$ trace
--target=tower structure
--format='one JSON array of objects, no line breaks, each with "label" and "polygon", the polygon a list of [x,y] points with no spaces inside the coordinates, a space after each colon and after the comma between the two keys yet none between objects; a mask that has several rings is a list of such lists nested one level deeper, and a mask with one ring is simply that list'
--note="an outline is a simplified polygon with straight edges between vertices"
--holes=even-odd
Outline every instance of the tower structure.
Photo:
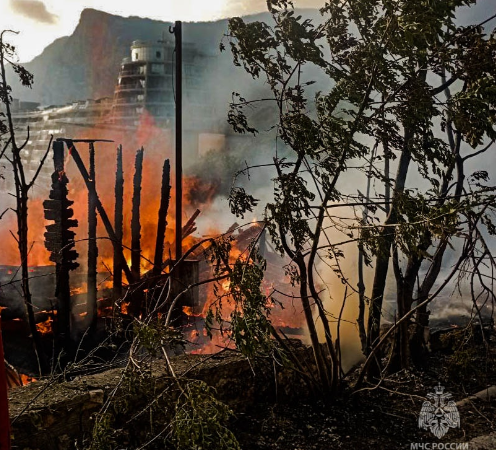
[{"label": "tower structure", "polygon": [[[123,59],[114,93],[114,99],[110,121],[114,124],[132,126],[137,126],[141,116],[145,111],[152,115],[158,125],[167,127],[171,126],[174,116],[174,43],[169,41],[160,41],[156,43],[137,40],[130,45],[131,56]],[[207,96],[200,76],[207,57],[199,52],[192,44],[184,43],[183,48],[183,62],[184,97],[185,107],[191,111],[189,124],[194,129],[208,129],[213,125],[207,122],[213,117],[207,105]]]}]

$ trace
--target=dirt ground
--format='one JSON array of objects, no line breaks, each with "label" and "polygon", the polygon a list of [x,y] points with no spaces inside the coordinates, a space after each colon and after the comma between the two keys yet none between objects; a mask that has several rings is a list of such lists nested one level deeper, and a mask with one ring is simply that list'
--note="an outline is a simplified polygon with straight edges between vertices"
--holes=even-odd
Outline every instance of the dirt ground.
[{"label": "dirt ground", "polygon": [[[486,346],[481,342],[475,342],[469,338],[458,346],[459,335],[455,334],[446,336],[445,343],[448,347],[432,353],[422,369],[413,368],[386,378],[377,386],[366,386],[361,392],[353,393],[345,386],[337,401],[326,404],[320,401],[304,401],[286,405],[260,404],[245,414],[238,414],[232,424],[232,428],[244,450],[324,450],[334,449],[373,450],[391,450],[410,449],[412,443],[438,443],[437,448],[444,448],[439,444],[468,442],[477,437],[489,435],[496,431],[496,400],[488,401],[474,400],[458,406],[460,417],[460,428],[451,428],[440,440],[428,430],[419,429],[418,420],[422,405],[428,393],[433,392],[438,383],[445,386],[445,392],[452,394],[452,400],[458,402],[490,386],[496,385],[496,375],[494,335]],[[485,438],[485,444],[470,443],[469,450],[496,448],[496,437]],[[354,374],[348,382],[353,383]]]},{"label": "dirt ground", "polygon": [[[275,400],[270,383],[274,380],[272,370],[268,370],[265,377],[239,353],[230,351],[214,356],[185,355],[173,361],[178,373],[190,372],[191,376],[215,387],[220,398],[230,404],[235,413],[229,424],[243,450],[311,450],[345,449],[356,450],[392,450],[411,449],[413,444],[437,444],[437,447],[416,447],[441,449],[443,444],[470,442],[469,450],[492,450],[496,448],[496,400],[466,400],[458,406],[461,427],[451,429],[439,440],[428,430],[419,429],[418,423],[420,411],[428,393],[434,393],[434,386],[442,385],[456,403],[496,384],[496,338],[494,334],[485,338],[457,329],[443,334],[421,368],[416,367],[383,378],[380,383],[373,385],[365,384],[359,392],[352,389],[361,366],[356,367],[342,383],[337,399],[326,402],[303,395],[303,386],[293,382],[286,385],[296,392],[282,394],[283,386],[279,390],[280,396],[284,395],[285,401]],[[120,368],[115,370],[78,379],[58,385],[56,391],[44,391],[43,383],[34,383],[11,394],[11,417],[21,414],[28,403],[33,411],[24,414],[26,420],[17,422],[16,443],[20,442],[26,432],[21,423],[32,424],[31,412],[44,411],[46,416],[42,426],[33,430],[42,434],[34,440],[39,445],[44,435],[54,446],[41,446],[45,449],[74,449],[69,445],[61,447],[56,437],[68,432],[68,424],[78,431],[82,416],[90,416],[90,407],[97,412],[104,398],[120,377]],[[471,441],[475,438],[488,435],[478,444]],[[125,445],[117,448],[129,450],[134,447]],[[308,349],[301,347],[301,354],[306,356]],[[18,448],[35,448],[30,443]],[[61,415],[64,421],[50,419]],[[81,440],[81,436],[74,434],[73,439]],[[53,435],[53,439],[48,439],[49,430]],[[62,405],[57,411],[53,404]],[[61,396],[60,402],[54,392]],[[158,367],[165,366],[158,361]]]}]

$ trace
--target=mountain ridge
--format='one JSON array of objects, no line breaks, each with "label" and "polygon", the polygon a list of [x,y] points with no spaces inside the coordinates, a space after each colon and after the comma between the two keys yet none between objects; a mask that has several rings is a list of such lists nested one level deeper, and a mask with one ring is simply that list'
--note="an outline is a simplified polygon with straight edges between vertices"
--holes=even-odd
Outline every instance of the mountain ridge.
[{"label": "mountain ridge", "polygon": [[[34,83],[32,89],[23,88],[17,81],[11,69],[8,74],[8,80],[13,88],[13,96],[22,100],[38,102],[45,106],[66,104],[72,101],[112,96],[122,58],[129,56],[132,41],[136,40],[155,41],[168,34],[173,23],[135,16],[124,17],[104,12],[91,8],[87,8],[82,11],[79,21],[72,35],[59,38],[47,46],[42,53],[23,66],[34,75]],[[219,45],[227,28],[228,18],[214,21],[204,22],[183,22],[183,42],[194,44],[202,53],[219,58],[216,64],[221,65],[226,71],[233,67],[228,52],[220,54]],[[263,20],[268,22],[271,18],[268,11],[243,17],[247,21]],[[317,16],[318,10],[302,10],[308,15]],[[171,42],[174,37],[170,35]]]}]

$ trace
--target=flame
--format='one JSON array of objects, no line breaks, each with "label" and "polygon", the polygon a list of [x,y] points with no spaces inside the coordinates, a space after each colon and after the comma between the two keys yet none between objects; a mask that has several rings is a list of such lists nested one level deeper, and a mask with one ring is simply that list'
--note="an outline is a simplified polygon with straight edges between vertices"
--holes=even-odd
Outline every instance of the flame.
[{"label": "flame", "polygon": [[33,382],[37,382],[38,380],[34,377],[24,374],[21,373],[20,376],[21,382],[23,386],[27,385]]},{"label": "flame", "polygon": [[38,331],[41,335],[45,335],[52,334],[53,332],[53,323],[54,321],[52,317],[48,317],[48,319],[43,322],[38,323],[37,322],[36,327]]},{"label": "flame", "polygon": [[130,302],[122,302],[121,305],[121,313],[125,315],[128,315],[129,313],[129,308]]},{"label": "flame", "polygon": [[85,282],[83,282],[81,286],[72,288],[71,287],[70,294],[72,296],[87,293],[87,283]]},{"label": "flame", "polygon": [[190,317],[200,317],[203,315],[200,313],[194,313],[193,308],[194,307],[188,306],[183,306],[182,309],[183,313]]},{"label": "flame", "polygon": [[[143,114],[138,128],[134,130],[111,129],[100,127],[82,129],[77,138],[104,138],[124,143],[123,153],[124,189],[123,236],[124,256],[130,266],[131,231],[130,231],[135,149],[143,146],[145,150],[143,164],[143,173],[141,195],[141,246],[142,250],[141,269],[143,274],[151,268],[155,250],[158,212],[160,204],[160,192],[162,176],[162,163],[166,157],[173,160],[173,131],[160,129],[149,114]],[[218,189],[218,183],[205,181],[197,177],[187,177],[183,178],[183,225],[198,207],[201,211],[204,227],[198,232],[216,236],[225,231],[217,228],[218,219],[214,213],[208,215]],[[87,253],[87,243],[88,191],[69,151],[66,160],[65,172],[69,180],[68,189],[68,198],[73,201],[74,219],[78,219],[79,227],[75,229],[77,242],[76,249],[80,255],[80,273],[84,273],[85,267],[84,257]],[[295,328],[300,327],[303,320],[302,310],[292,305],[300,303],[291,299],[291,290],[283,269],[284,261],[278,260],[267,265],[267,283],[263,288],[267,296],[275,289],[289,293],[281,301],[287,306],[282,310],[277,302],[269,303],[274,324],[287,324]],[[115,204],[114,191],[116,161],[115,144],[97,143],[95,159],[96,173],[96,190],[112,224]],[[39,219],[44,216],[42,203],[48,196],[50,185],[40,188],[29,204],[29,239],[32,244],[29,256],[29,266],[50,265],[49,253],[44,247],[43,238],[47,222]],[[10,235],[9,229],[16,230],[15,215],[4,216],[0,229],[0,236],[4,245],[0,258],[0,264],[19,266],[19,256],[16,241]],[[164,243],[164,260],[174,256],[175,244],[175,190],[172,188],[167,219],[167,225]],[[99,263],[98,272],[103,273],[113,272],[113,247],[109,240],[98,240]],[[217,300],[212,285],[204,289],[204,306],[198,314],[188,307],[183,308],[184,314],[193,317],[204,316],[208,310]],[[213,341],[202,342],[200,352],[218,351],[218,346],[225,346],[225,336],[216,336]],[[237,258],[247,258],[246,245],[234,241],[230,259],[232,264]],[[54,316],[49,314],[48,319],[36,325],[41,334],[52,333]],[[111,316],[114,312],[114,306],[99,299],[99,316]],[[88,169],[88,145],[75,144],[83,161]],[[190,235],[182,240],[183,251],[198,242],[200,238]],[[106,237],[107,233],[98,214],[97,236]],[[72,289],[72,295],[84,294],[87,290],[86,283]],[[233,307],[227,300],[223,305],[223,314],[227,319]],[[100,284],[99,289],[112,288],[112,280],[108,279]],[[128,314],[129,302],[122,302],[119,310],[124,314]],[[220,287],[227,295],[230,289],[230,281],[224,281]],[[254,217],[251,227],[256,231],[262,229]],[[171,187],[175,184],[174,173],[171,173]],[[205,341],[204,331],[197,336]]]}]

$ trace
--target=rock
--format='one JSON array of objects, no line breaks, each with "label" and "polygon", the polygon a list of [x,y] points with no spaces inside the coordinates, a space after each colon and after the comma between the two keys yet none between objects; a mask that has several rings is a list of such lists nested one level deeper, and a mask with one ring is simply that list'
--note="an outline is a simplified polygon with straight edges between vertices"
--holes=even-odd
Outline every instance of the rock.
[{"label": "rock", "polygon": [[473,401],[489,401],[495,398],[496,398],[496,386],[491,386],[475,394],[465,398],[458,402],[457,401],[457,406],[463,406]]},{"label": "rock", "polygon": [[485,436],[480,436],[471,440],[469,443],[469,450],[494,450],[496,447],[496,433],[492,433]]}]

